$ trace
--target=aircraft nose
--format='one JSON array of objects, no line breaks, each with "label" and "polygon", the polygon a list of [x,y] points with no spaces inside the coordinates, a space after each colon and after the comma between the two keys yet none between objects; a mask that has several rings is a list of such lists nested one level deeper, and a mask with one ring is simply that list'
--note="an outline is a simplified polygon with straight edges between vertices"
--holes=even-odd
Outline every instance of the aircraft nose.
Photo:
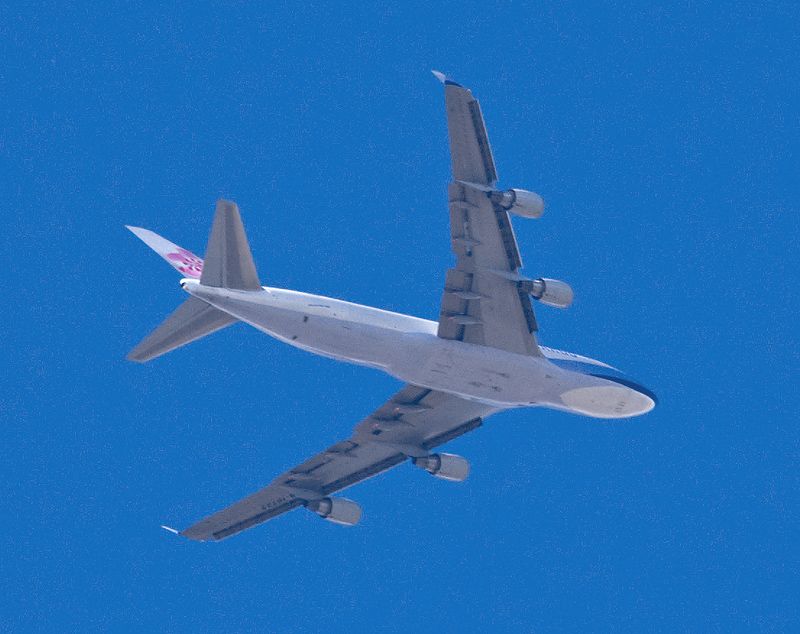
[{"label": "aircraft nose", "polygon": [[637,416],[648,412],[655,408],[658,403],[658,399],[655,393],[642,385],[627,378],[608,374],[596,374],[592,375],[618,385],[614,388],[617,392],[608,395],[609,403],[616,401],[616,406],[606,415],[611,418]]},{"label": "aircraft nose", "polygon": [[648,406],[645,411],[651,411],[658,403],[658,397],[653,391],[640,384],[631,382],[630,387],[639,393]]},{"label": "aircraft nose", "polygon": [[630,399],[629,409],[634,415],[638,415],[646,413],[654,409],[657,404],[657,396],[645,388],[631,388],[634,393],[635,391],[635,397]]},{"label": "aircraft nose", "polygon": [[642,385],[626,378],[614,377],[615,378],[604,377],[629,388],[637,393],[635,400],[641,409],[637,414],[643,414],[648,412],[655,408],[658,403],[658,397],[653,391]]}]

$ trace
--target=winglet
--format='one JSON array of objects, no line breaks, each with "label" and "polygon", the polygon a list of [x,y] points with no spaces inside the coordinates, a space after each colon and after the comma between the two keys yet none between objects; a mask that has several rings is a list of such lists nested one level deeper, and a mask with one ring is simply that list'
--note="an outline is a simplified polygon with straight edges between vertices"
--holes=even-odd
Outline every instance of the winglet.
[{"label": "winglet", "polygon": [[431,70],[432,74],[444,85],[453,85],[458,87],[462,87],[461,85],[454,81],[448,78],[445,74],[440,71],[436,70]]},{"label": "winglet", "polygon": [[160,527],[165,530],[171,533],[178,535],[180,535],[180,531],[171,527],[165,525],[161,525]]}]

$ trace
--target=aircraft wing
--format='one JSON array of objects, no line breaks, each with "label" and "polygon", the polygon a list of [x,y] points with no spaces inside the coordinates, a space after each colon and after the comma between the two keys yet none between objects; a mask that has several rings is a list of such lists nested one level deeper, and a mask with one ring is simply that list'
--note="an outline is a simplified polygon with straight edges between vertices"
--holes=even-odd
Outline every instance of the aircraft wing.
[{"label": "aircraft wing", "polygon": [[279,476],[263,489],[181,531],[181,536],[200,541],[221,540],[296,508],[330,495],[398,465],[410,457],[423,456],[430,450],[480,426],[483,418],[497,411],[489,406],[417,386],[407,385],[376,411],[357,425],[350,439],[339,442]]},{"label": "aircraft wing", "polygon": [[508,211],[490,199],[489,193],[494,190],[497,174],[480,107],[469,90],[435,72],[444,85],[453,177],[448,189],[452,248],[457,258],[456,266],[447,272],[440,314],[438,334],[442,338],[458,340],[527,355],[541,356],[535,337],[537,326],[530,296],[519,284],[523,279],[519,274],[522,262]]}]

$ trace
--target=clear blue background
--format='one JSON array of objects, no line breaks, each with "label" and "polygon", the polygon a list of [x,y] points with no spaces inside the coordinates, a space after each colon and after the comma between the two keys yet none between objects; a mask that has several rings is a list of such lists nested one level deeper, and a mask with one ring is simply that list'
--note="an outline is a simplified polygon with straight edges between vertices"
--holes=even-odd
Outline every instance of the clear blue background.
[{"label": "clear blue background", "polygon": [[[3,5],[0,15],[0,266],[3,294],[1,324],[0,603],[3,630],[342,631],[783,630],[798,629],[798,296],[798,12],[792,3],[673,3],[663,8],[623,2],[600,9],[483,2],[402,6],[242,3],[208,9],[186,4],[161,6]],[[123,229],[124,222],[144,226],[202,254],[217,196],[240,203],[263,281],[436,319],[445,270],[451,262],[446,204],[449,169],[442,91],[428,70],[438,67],[471,88],[482,103],[502,183],[541,191],[550,206],[542,220],[515,223],[528,274],[566,278],[578,294],[569,312],[538,308],[543,343],[609,361],[659,393],[661,406],[647,417],[608,423],[547,411],[509,411],[448,447],[472,460],[473,473],[466,485],[448,485],[406,465],[348,491],[366,509],[362,525],[344,530],[299,510],[220,544],[194,544],[159,530],[161,522],[182,527],[263,485],[274,475],[337,440],[399,386],[388,376],[308,355],[238,325],[145,366],[127,363],[123,355],[183,299],[174,272]]]}]

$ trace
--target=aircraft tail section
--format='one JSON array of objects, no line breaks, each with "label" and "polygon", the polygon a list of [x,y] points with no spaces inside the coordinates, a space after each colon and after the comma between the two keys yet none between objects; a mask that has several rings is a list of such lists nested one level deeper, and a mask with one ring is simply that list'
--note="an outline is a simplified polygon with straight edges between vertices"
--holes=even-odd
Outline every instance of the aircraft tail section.
[{"label": "aircraft tail section", "polygon": [[262,290],[237,205],[231,201],[218,200],[215,215],[207,247],[205,260],[149,230],[139,227],[125,226],[174,268],[188,278],[199,279],[201,284],[208,286],[244,290]]},{"label": "aircraft tail section", "polygon": [[[204,260],[149,230],[136,227],[128,227],[131,231],[184,276],[198,280],[201,286],[250,291],[262,291],[237,204],[222,199],[218,203]],[[234,323],[238,319],[196,297],[190,297],[155,330],[141,341],[128,355],[129,361],[146,362]]]},{"label": "aircraft tail section", "polygon": [[195,297],[190,297],[180,306],[157,328],[140,342],[127,356],[129,360],[144,363],[164,354],[223,328],[237,321],[237,319],[226,313]]}]

